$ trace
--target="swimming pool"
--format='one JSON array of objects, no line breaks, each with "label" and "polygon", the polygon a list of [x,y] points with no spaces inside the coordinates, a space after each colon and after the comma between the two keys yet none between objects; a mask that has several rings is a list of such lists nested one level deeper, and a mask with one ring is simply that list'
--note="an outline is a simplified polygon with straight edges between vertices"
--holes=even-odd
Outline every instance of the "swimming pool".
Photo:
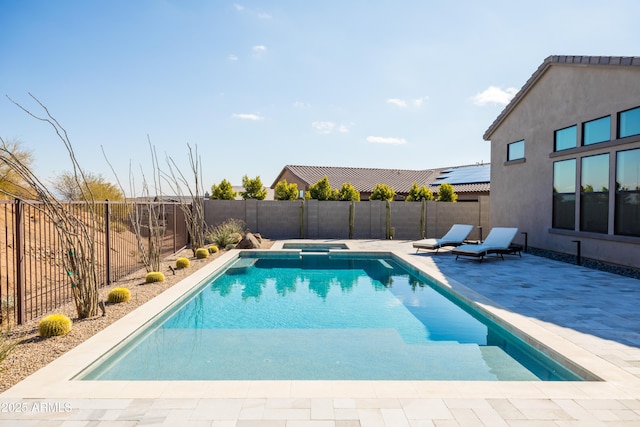
[{"label": "swimming pool", "polygon": [[82,380],[318,380],[505,380],[509,381],[580,380],[579,376],[532,347],[441,287],[435,282],[390,254],[361,254],[341,251],[323,254],[294,251],[270,252],[243,252],[240,256],[79,376]]}]

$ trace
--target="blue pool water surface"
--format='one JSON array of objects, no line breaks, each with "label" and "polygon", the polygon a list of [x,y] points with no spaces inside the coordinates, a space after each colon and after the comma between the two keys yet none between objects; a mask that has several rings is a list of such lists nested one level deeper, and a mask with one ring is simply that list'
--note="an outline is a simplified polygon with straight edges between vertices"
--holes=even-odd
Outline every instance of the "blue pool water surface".
[{"label": "blue pool water surface", "polygon": [[201,286],[200,290],[153,325],[82,376],[85,380],[454,380],[576,380],[580,378],[490,322],[453,303],[452,297],[389,257],[383,259],[310,254],[294,258],[239,258],[222,273]]}]

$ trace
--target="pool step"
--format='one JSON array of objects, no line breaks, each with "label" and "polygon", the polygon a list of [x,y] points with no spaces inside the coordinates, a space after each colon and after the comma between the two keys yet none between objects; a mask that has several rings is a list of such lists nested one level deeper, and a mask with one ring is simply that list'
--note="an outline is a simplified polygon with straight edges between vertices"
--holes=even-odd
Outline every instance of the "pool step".
[{"label": "pool step", "polygon": [[236,262],[227,269],[227,274],[239,274],[244,272],[251,267],[257,262],[258,258],[239,258]]}]

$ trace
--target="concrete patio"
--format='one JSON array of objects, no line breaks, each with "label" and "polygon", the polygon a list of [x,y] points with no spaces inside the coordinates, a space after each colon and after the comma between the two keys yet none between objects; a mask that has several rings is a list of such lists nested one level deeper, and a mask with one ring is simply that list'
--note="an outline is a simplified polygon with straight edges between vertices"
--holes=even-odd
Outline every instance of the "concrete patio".
[{"label": "concrete patio", "polygon": [[[471,260],[459,260],[442,250],[438,255],[415,251],[407,241],[354,240],[345,242],[353,249],[394,251],[422,268],[437,279],[465,292],[528,333],[543,337],[559,351],[605,380],[577,382],[353,381],[231,381],[207,382],[70,382],[64,370],[79,367],[72,351],[0,396],[0,426],[121,426],[150,425],[271,427],[464,426],[640,426],[640,281],[525,254],[487,260],[482,263]],[[159,297],[155,304],[165,304],[173,288]],[[92,342],[84,354],[101,351]]]}]

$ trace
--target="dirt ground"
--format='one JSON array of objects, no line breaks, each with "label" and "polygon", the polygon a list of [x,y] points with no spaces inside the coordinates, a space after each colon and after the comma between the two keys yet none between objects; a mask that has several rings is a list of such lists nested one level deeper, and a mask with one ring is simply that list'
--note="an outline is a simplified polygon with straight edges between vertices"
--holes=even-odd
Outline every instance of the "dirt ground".
[{"label": "dirt ground", "polygon": [[[144,279],[147,271],[142,270],[128,277],[115,283],[111,287],[100,289],[101,300],[106,301],[109,290],[115,287],[127,287],[131,292],[131,300],[125,303],[113,304],[106,304],[106,311],[107,315],[88,319],[78,319],[73,302],[57,309],[54,313],[63,313],[72,319],[73,323],[71,332],[65,336],[42,338],[38,335],[38,319],[32,321],[22,325],[12,327],[9,333],[9,339],[18,343],[14,350],[0,365],[0,392],[3,392],[92,336],[109,325],[163,292],[184,278],[211,262],[222,254],[222,251],[204,260],[198,260],[193,257],[192,251],[186,249],[163,260],[161,270],[165,275],[167,281],[159,283],[145,284]],[[175,260],[179,257],[188,257],[191,262],[190,268],[172,271],[169,266],[175,267]],[[262,239],[262,248],[270,248],[274,242]]]}]

